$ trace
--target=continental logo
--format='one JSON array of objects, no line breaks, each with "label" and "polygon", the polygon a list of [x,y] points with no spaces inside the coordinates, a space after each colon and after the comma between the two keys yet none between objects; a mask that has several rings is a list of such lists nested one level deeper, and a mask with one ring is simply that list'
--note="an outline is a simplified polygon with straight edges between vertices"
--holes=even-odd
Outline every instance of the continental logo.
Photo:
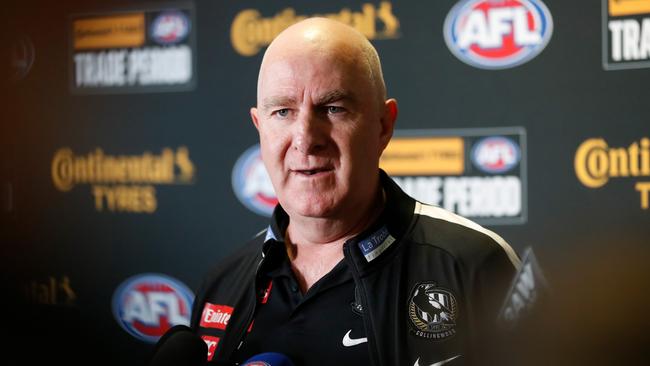
[{"label": "continental logo", "polygon": [[158,207],[155,185],[192,184],[195,176],[195,168],[189,156],[189,151],[186,147],[182,146],[175,151],[170,148],[163,148],[160,154],[145,152],[140,155],[107,155],[100,147],[85,155],[77,155],[69,148],[65,147],[56,151],[52,160],[51,169],[51,176],[54,187],[61,192],[67,192],[71,190],[77,185],[91,185],[91,190],[97,211],[148,213],[154,213]]},{"label": "continental logo", "polygon": [[73,46],[75,50],[108,48],[139,47],[145,43],[145,13],[133,13],[129,14],[86,18],[73,21]]},{"label": "continental logo", "polygon": [[383,153],[380,160],[380,165],[388,174],[400,176],[419,175],[459,175],[463,173],[465,169],[464,164],[464,142],[462,138],[458,137],[439,137],[405,138],[394,137],[389,144]]},{"label": "continental logo", "polygon": [[67,306],[74,306],[76,303],[77,296],[71,285],[70,279],[66,274],[58,278],[54,276],[49,276],[45,279],[36,280],[32,280],[23,285],[23,291],[25,298],[29,303],[46,305]]},{"label": "continental logo", "polygon": [[574,160],[576,174],[581,183],[587,187],[592,188],[598,188],[603,186],[608,182],[610,178],[619,177],[633,177],[646,176],[650,177],[650,138],[642,138],[639,142],[635,142],[626,148],[619,148],[609,147],[606,141],[601,138],[593,138],[585,141],[578,147]]},{"label": "continental logo", "polygon": [[400,24],[398,18],[393,14],[391,2],[384,1],[377,5],[365,2],[361,7],[361,11],[355,11],[345,8],[336,13],[305,15],[298,15],[293,8],[286,8],[272,17],[266,18],[256,9],[244,9],[236,15],[231,26],[231,41],[234,49],[242,56],[252,56],[257,54],[261,48],[267,46],[278,34],[291,25],[311,16],[320,16],[340,21],[353,27],[366,36],[369,40],[384,39],[394,39],[399,37],[399,30]]},{"label": "continental logo", "polygon": [[[644,137],[626,147],[610,147],[604,138],[593,138],[585,140],[578,148],[575,155],[574,164],[575,172],[578,179],[583,185],[589,188],[599,188],[605,186],[611,178],[650,177],[650,138]],[[650,190],[650,182],[637,182],[635,188],[641,194],[641,205],[642,209],[648,209],[648,194]]]}]

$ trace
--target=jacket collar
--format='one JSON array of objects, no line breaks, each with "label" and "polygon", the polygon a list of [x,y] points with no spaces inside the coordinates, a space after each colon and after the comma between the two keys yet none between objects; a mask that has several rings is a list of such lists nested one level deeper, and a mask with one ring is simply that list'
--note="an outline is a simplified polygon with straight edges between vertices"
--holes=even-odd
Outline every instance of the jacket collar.
[{"label": "jacket collar", "polygon": [[[386,195],[386,202],[383,212],[375,222],[366,230],[345,244],[351,246],[350,253],[359,266],[364,267],[374,262],[381,262],[377,259],[397,249],[403,236],[408,232],[414,213],[415,201],[403,192],[400,188],[384,171],[379,169],[380,183]],[[284,245],[284,234],[289,223],[289,216],[278,203],[274,210],[271,222],[266,231],[263,248],[263,255],[267,254],[272,246]]]}]

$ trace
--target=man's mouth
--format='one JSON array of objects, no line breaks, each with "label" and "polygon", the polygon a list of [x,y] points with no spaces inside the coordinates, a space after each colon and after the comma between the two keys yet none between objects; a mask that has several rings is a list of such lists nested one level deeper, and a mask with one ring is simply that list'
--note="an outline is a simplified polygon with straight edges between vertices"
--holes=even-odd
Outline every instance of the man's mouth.
[{"label": "man's mouth", "polygon": [[297,169],[291,170],[295,173],[306,176],[312,176],[317,175],[322,173],[326,173],[333,170],[332,168],[326,167],[319,167],[321,168],[301,169]]}]

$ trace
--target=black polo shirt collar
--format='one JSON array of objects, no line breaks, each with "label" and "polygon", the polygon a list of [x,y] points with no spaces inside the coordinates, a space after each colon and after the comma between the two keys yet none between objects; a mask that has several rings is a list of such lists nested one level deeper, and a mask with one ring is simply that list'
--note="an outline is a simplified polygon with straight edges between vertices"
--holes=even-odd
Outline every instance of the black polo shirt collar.
[{"label": "black polo shirt collar", "polygon": [[[414,213],[415,201],[409,198],[384,171],[380,170],[380,183],[386,195],[386,202],[382,213],[373,225],[356,237],[345,243],[352,246],[351,254],[361,268],[369,267],[374,262],[382,262],[377,260],[382,257],[384,252],[392,252],[399,246],[400,240],[410,227]],[[289,217],[279,203],[275,209],[269,226],[266,231],[263,255],[267,255],[272,246],[280,246],[284,251],[284,235],[289,223]]]},{"label": "black polo shirt collar", "polygon": [[[267,230],[264,246],[265,262],[264,268],[260,270],[259,275],[272,279],[283,277],[295,282],[295,277],[286,250],[283,233],[285,232],[289,222],[289,217],[279,204],[274,211],[274,219]],[[345,261],[341,261],[329,272],[312,286],[303,296],[300,302],[306,302],[313,296],[318,293],[339,285],[345,282],[353,280],[352,276]]]}]

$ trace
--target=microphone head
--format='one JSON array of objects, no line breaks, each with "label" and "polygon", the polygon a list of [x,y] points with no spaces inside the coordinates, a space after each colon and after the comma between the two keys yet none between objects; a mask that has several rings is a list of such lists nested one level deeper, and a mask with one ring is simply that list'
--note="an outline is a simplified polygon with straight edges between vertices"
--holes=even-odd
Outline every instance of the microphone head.
[{"label": "microphone head", "polygon": [[248,359],[242,366],[295,366],[288,357],[280,353],[273,352],[269,352],[256,355]]},{"label": "microphone head", "polygon": [[169,329],[159,340],[154,351],[155,352],[149,364],[151,366],[197,366],[204,365],[207,361],[207,353],[208,351],[206,343],[188,327],[183,325],[178,325]]},{"label": "microphone head", "polygon": [[498,324],[505,330],[513,330],[532,317],[536,316],[543,308],[543,302],[550,296],[550,290],[547,282],[531,246],[524,253],[521,267],[513,280],[506,298],[505,298],[497,319]]}]

